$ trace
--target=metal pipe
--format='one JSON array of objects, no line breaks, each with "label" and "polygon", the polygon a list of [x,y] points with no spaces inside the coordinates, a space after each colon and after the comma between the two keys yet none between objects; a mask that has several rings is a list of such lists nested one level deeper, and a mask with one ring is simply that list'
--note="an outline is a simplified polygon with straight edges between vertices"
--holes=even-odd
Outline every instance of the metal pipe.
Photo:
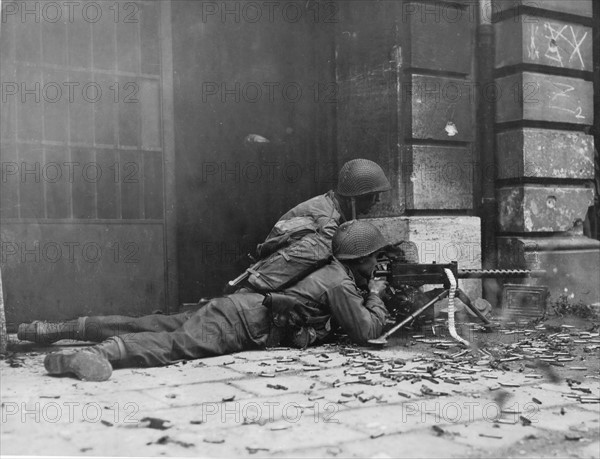
[{"label": "metal pipe", "polygon": [[[477,78],[481,92],[478,99],[478,144],[480,155],[480,189],[481,201],[479,205],[479,215],[481,219],[482,257],[482,269],[497,269],[497,245],[496,241],[497,209],[495,182],[496,165],[494,148],[495,144],[495,104],[492,98],[480,96],[488,87],[493,87],[494,81],[493,73],[494,67],[494,30],[491,22],[492,8],[491,0],[479,0],[479,18],[477,30]],[[483,297],[495,307],[498,303],[498,295],[499,289],[497,281],[492,279],[482,281],[483,291]]]}]

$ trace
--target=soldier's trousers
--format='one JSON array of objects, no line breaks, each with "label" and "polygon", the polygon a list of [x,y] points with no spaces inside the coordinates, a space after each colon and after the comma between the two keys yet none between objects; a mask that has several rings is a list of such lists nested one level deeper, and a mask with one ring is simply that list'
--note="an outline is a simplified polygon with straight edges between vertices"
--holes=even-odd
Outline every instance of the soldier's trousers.
[{"label": "soldier's trousers", "polygon": [[83,339],[101,341],[100,337],[107,337],[95,349],[107,357],[115,367],[141,366],[146,367],[165,365],[183,359],[195,359],[266,347],[270,329],[270,315],[266,307],[262,305],[262,295],[250,294],[243,297],[241,303],[239,298],[226,297],[214,299],[197,311],[170,316],[154,315],[138,318],[133,318],[121,316],[89,317],[85,319],[86,330]]},{"label": "soldier's trousers", "polygon": [[93,316],[78,318],[79,326],[78,339],[85,341],[101,342],[108,338],[116,336],[123,336],[135,333],[148,332],[166,332],[175,331],[185,323],[196,311],[189,311],[172,315],[157,314],[153,314],[140,317],[134,317],[119,315]]}]

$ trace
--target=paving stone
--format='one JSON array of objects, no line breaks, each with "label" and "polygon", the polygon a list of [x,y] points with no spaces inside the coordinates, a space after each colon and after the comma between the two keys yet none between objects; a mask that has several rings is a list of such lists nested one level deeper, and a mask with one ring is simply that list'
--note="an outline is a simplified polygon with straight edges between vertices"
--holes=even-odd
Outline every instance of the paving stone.
[{"label": "paving stone", "polygon": [[560,409],[542,409],[537,412],[533,412],[527,416],[532,422],[532,426],[541,429],[560,431],[568,431],[569,427],[578,425],[584,422],[591,432],[595,432],[595,436],[598,437],[600,427],[598,423],[599,418],[599,413],[589,412],[582,410],[575,404],[565,408],[565,415],[560,414]]},{"label": "paving stone", "polygon": [[[454,439],[456,442],[466,444],[476,448],[486,449],[491,451],[512,445],[535,432],[535,428],[531,427],[525,427],[520,424],[499,424],[485,420],[481,420],[467,425],[451,425],[441,426],[445,431],[458,434]],[[503,437],[501,438],[489,438],[492,437]]]},{"label": "paving stone", "polygon": [[335,418],[341,423],[352,427],[369,435],[376,435],[380,433],[388,434],[408,431],[422,428],[425,424],[426,420],[420,414],[417,401],[410,401],[397,404],[381,404],[366,406],[365,405],[354,408],[349,407],[336,413]]},{"label": "paving stone", "polygon": [[45,398],[33,396],[24,396],[21,400],[14,398],[7,400],[3,400],[2,412],[3,422],[7,428],[16,425],[20,427],[33,425],[42,425],[71,424],[80,422],[97,423],[105,420],[113,424],[139,422],[139,413],[142,407],[148,410],[154,410],[166,407],[170,404],[165,400],[159,400],[141,391],[124,391],[112,393],[108,392],[82,393],[67,393],[57,398]]},{"label": "paving stone", "polygon": [[223,366],[228,365],[232,363],[242,363],[248,360],[244,357],[245,353],[241,353],[239,354],[231,354],[220,356],[206,358],[196,361],[205,366],[213,367],[214,366]]},{"label": "paving stone", "polygon": [[286,369],[285,372],[297,372],[302,370],[303,364],[297,357],[291,357],[287,360],[294,359],[291,361],[282,361],[275,359],[270,359],[251,361],[239,361],[227,366],[228,369],[236,371],[242,374],[249,375],[247,374],[256,375],[263,373],[276,373],[276,369]]},{"label": "paving stone", "polygon": [[145,393],[157,400],[164,401],[171,407],[182,406],[192,406],[199,405],[203,403],[217,403],[222,402],[224,398],[228,398],[234,395],[236,399],[252,398],[252,394],[232,385],[221,382],[214,382],[209,384],[190,384],[178,386],[153,388],[145,390]]},{"label": "paving stone", "polygon": [[[306,354],[300,358],[300,362],[307,365],[314,366],[318,366],[322,368],[333,368],[340,367],[348,362],[351,358],[347,356],[342,355],[337,352],[324,352],[322,353]],[[323,354],[327,355],[327,358],[323,357]]]},{"label": "paving stone", "polygon": [[142,416],[154,416],[171,420],[177,429],[195,432],[210,430],[216,427],[227,428],[251,424],[266,424],[281,421],[294,423],[301,417],[308,417],[318,421],[319,416],[330,417],[338,410],[332,403],[322,399],[310,402],[307,395],[301,393],[289,394],[285,393],[277,396],[237,400],[226,402],[212,402],[191,407],[185,406],[141,413]]},{"label": "paving stone", "polygon": [[[381,457],[410,458],[419,457],[428,458],[439,457],[442,450],[444,457],[463,457],[471,451],[471,447],[465,445],[449,439],[431,436],[430,433],[419,432],[405,434],[386,435],[373,439],[350,443],[342,444],[342,457]],[[418,454],[414,453],[418,450]]]},{"label": "paving stone", "polygon": [[400,403],[408,399],[398,395],[398,390],[408,394],[415,398],[421,397],[418,388],[414,387],[409,390],[403,388],[401,389],[399,384],[389,387],[385,387],[381,385],[360,385],[355,384],[351,385],[345,385],[320,391],[318,395],[322,395],[328,401],[342,405],[347,408],[351,408],[369,406],[381,406],[387,403]]},{"label": "paving stone", "polygon": [[580,449],[577,449],[576,452],[577,456],[583,458],[593,458],[595,459],[600,458],[600,442],[595,441]]},{"label": "paving stone", "polygon": [[329,386],[332,386],[341,382],[352,381],[357,381],[360,379],[357,377],[346,376],[343,371],[348,368],[344,367],[340,367],[338,368],[332,368],[326,369],[316,372],[312,376],[316,376],[317,380]]},{"label": "paving stone", "polygon": [[[250,425],[224,430],[216,430],[214,435],[226,437],[219,456],[224,456],[223,451],[229,442],[234,442],[236,447],[261,447],[269,449],[269,453],[280,457],[282,451],[299,449],[309,445],[313,447],[321,445],[334,445],[344,443],[350,438],[360,438],[360,433],[345,426],[337,423],[331,423],[319,421],[315,423],[312,416],[300,417],[298,421],[294,423],[285,422],[278,425]],[[203,455],[213,456],[208,449]]]},{"label": "paving stone", "polygon": [[[583,405],[564,396],[573,392],[564,380],[557,384],[525,378],[525,374],[498,371],[474,373],[475,381],[461,381],[459,385],[422,381],[403,381],[386,388],[392,381],[375,374],[365,373],[374,384],[346,384],[334,387],[334,381],[356,381],[358,377],[345,374],[348,370],[365,368],[345,365],[306,372],[299,369],[276,374],[272,379],[246,373],[249,368],[272,368],[260,366],[261,360],[234,359],[237,369],[225,364],[233,360],[215,359],[205,365],[200,361],[160,368],[117,370],[108,382],[89,382],[46,376],[41,365],[43,354],[25,359],[32,368],[10,368],[2,361],[2,423],[0,427],[3,454],[39,454],[47,450],[65,455],[231,457],[403,457],[439,457],[442,450],[446,457],[479,457],[519,450],[518,440],[533,432],[540,438],[562,438],[571,426],[585,422],[584,440],[572,444],[574,452],[584,451],[591,455],[584,442],[593,440],[595,447],[600,436],[598,404]],[[495,429],[494,421],[499,413],[498,395],[508,394],[503,406],[510,408],[527,408],[526,416],[533,422],[530,426],[501,424]],[[322,347],[288,354],[298,358],[294,366],[312,365],[323,351],[333,358],[330,363],[342,364],[349,358],[330,348]],[[402,358],[408,361],[403,370],[429,366],[430,361],[411,362],[417,353],[408,353],[401,347],[369,353],[383,359]],[[452,394],[447,397],[422,396],[421,385]],[[166,430],[150,429],[146,416],[166,420]],[[582,384],[597,394],[600,390],[598,380],[581,376]],[[518,382],[521,387],[504,387],[495,391],[488,390],[488,386],[499,381]],[[35,412],[21,419],[20,401]],[[479,437],[479,433],[502,436],[501,440]],[[401,398],[397,391],[412,394],[412,399]],[[267,384],[284,386],[288,389],[267,388]],[[497,375],[498,379],[485,379],[482,374]],[[532,397],[542,400],[542,405],[534,404]],[[73,416],[69,416],[68,403],[73,407]],[[350,356],[357,362],[367,357]],[[353,395],[360,391],[363,402]],[[517,416],[504,413],[504,419]],[[471,443],[471,434],[478,437]],[[84,403],[91,405],[84,411]],[[10,383],[5,384],[7,373]]]},{"label": "paving stone", "polygon": [[287,387],[287,393],[300,392],[306,392],[317,393],[326,387],[323,383],[309,377],[308,374],[304,375],[287,375],[285,373],[279,373],[274,377],[260,377],[235,381],[231,382],[231,386],[239,388],[249,393],[261,396],[278,394],[279,390],[266,386],[269,385],[281,385]]},{"label": "paving stone", "polygon": [[245,375],[228,367],[212,367],[198,366],[193,362],[187,363],[189,364],[157,368],[122,369],[114,371],[110,381],[121,387],[129,389],[138,389],[158,387],[159,385],[170,386],[210,381],[219,381],[243,378]]},{"label": "paving stone", "polygon": [[564,396],[571,391],[559,391],[545,390],[536,385],[537,386],[526,386],[522,388],[523,390],[515,392],[513,395],[513,401],[518,403],[522,406],[531,403],[533,398],[538,399],[541,403],[540,408],[553,407],[560,407],[560,406],[572,404],[574,401]]},{"label": "paving stone", "polygon": [[598,416],[600,417],[600,405],[599,403],[591,404],[586,404],[578,403],[576,406],[580,409],[594,413]]},{"label": "paving stone", "polygon": [[59,452],[64,456],[80,456],[81,452],[77,445],[73,444],[68,440],[64,438],[60,435],[61,431],[59,426],[37,425],[30,425],[27,429],[15,430],[8,430],[3,425],[2,432],[2,455],[40,455],[40,444],[36,441],[31,441],[31,439],[40,438],[44,438],[44,450],[50,452]]},{"label": "paving stone", "polygon": [[298,349],[278,348],[273,349],[265,350],[259,350],[243,352],[232,354],[229,356],[236,358],[242,358],[248,361],[266,361],[274,359],[286,357],[290,357],[297,358],[305,354],[306,352]]}]

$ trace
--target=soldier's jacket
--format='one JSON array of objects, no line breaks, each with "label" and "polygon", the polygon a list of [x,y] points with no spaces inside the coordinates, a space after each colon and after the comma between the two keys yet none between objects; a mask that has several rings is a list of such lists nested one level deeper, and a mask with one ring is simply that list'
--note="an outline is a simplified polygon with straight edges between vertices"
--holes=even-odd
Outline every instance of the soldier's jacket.
[{"label": "soldier's jacket", "polygon": [[[367,340],[381,336],[386,319],[387,310],[378,295],[371,293],[363,293],[357,286],[351,271],[335,258],[331,263],[310,274],[292,287],[285,290],[284,294],[299,300],[302,306],[299,310],[304,322],[304,327],[315,330],[315,338],[323,339],[338,325],[351,339],[356,344],[365,344]],[[241,318],[250,334],[258,339],[257,344],[266,344],[258,341],[266,340],[264,333],[265,307],[262,303],[263,296],[255,293],[238,293],[228,297],[235,303]],[[312,344],[316,339],[312,339],[308,344]],[[288,334],[295,330],[287,330]]]},{"label": "soldier's jacket", "polygon": [[346,218],[342,212],[340,206],[335,197],[333,191],[330,191],[325,194],[317,196],[299,204],[280,217],[279,221],[286,220],[294,217],[311,216],[320,227],[322,232],[330,241],[339,225],[345,222]]}]

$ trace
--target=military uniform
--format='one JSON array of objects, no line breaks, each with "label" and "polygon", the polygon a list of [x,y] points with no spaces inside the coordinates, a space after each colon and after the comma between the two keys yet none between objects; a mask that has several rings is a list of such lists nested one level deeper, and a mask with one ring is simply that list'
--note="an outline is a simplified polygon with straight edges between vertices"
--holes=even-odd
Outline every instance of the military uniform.
[{"label": "military uniform", "polygon": [[342,211],[339,203],[333,191],[330,191],[325,194],[314,197],[304,202],[299,204],[280,217],[279,221],[288,220],[295,217],[300,217],[307,216],[312,218],[317,224],[321,230],[321,233],[325,235],[328,239],[332,238],[339,225],[343,223],[347,220]]},{"label": "military uniform", "polygon": [[[293,299],[295,303],[294,313],[301,322],[281,328],[273,324],[271,308],[265,304],[265,295],[251,292],[236,293],[225,297],[214,299],[196,312],[171,316],[150,316],[137,319],[114,316],[106,327],[101,324],[107,319],[102,317],[88,317],[82,324],[87,338],[105,336],[109,333],[118,333],[102,343],[97,347],[114,366],[155,366],[164,365],[182,359],[194,359],[266,347],[267,345],[294,344],[294,335],[303,334],[303,345],[309,345],[325,338],[335,326],[339,326],[356,343],[365,344],[368,339],[375,338],[381,334],[386,320],[387,312],[379,296],[374,293],[364,293],[358,289],[351,271],[335,258],[331,263],[312,273],[284,292],[285,297]],[[170,331],[148,331],[158,327]],[[120,320],[123,325],[119,328],[114,325]]]}]

